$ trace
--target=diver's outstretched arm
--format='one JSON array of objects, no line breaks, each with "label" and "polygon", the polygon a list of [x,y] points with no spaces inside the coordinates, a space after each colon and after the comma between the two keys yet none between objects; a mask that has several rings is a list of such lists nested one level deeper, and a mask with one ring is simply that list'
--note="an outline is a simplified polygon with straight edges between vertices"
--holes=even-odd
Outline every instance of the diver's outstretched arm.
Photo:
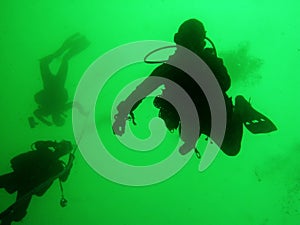
[{"label": "diver's outstretched arm", "polygon": [[52,125],[52,123],[45,119],[42,113],[42,110],[40,109],[38,109],[34,111],[34,115],[42,122],[47,125],[50,126]]},{"label": "diver's outstretched arm", "polygon": [[112,127],[113,129],[113,133],[120,136],[124,134],[125,130],[125,125],[129,115],[131,115],[132,119],[135,124],[133,112],[141,103],[145,97],[146,97],[155,90],[163,84],[161,79],[157,77],[162,74],[163,74],[164,70],[164,67],[159,66],[152,72],[150,76],[143,81],[128,97],[117,106],[118,112],[115,116],[115,120]]}]

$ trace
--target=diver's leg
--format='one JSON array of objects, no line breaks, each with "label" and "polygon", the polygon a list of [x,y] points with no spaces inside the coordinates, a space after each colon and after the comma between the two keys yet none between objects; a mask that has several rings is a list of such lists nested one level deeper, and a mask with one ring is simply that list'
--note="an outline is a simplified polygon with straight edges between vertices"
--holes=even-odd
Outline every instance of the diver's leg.
[{"label": "diver's leg", "polygon": [[16,206],[14,208],[12,216],[13,221],[15,221],[17,222],[21,220],[25,217],[27,213],[27,209],[29,205],[32,198],[32,195],[28,195],[27,193],[29,193],[26,191],[18,191],[16,202]]},{"label": "diver's leg", "polygon": [[14,173],[13,172],[0,176],[0,188],[3,188],[10,194],[14,193],[16,190],[16,179],[17,179]]},{"label": "diver's leg", "polygon": [[64,88],[69,66],[68,65],[69,62],[67,61],[70,59],[64,56],[62,60],[61,64],[55,78],[56,80],[57,89],[59,89]]},{"label": "diver's leg", "polygon": [[237,114],[233,112],[233,114],[231,120],[227,121],[227,124],[224,138],[221,146],[221,150],[227,155],[230,156],[234,156],[238,154],[240,150],[243,133],[243,124],[238,114]]},{"label": "diver's leg", "polygon": [[12,221],[10,217],[4,217],[2,220],[0,217],[0,225],[11,225],[12,223]]},{"label": "diver's leg", "polygon": [[226,155],[233,156],[237,155],[239,152],[241,147],[241,143],[243,134],[243,125],[242,121],[241,116],[238,110],[236,110],[236,106],[235,108],[232,103],[232,99],[230,98],[226,95],[225,97],[225,101],[227,114],[226,129],[224,138],[221,147],[221,149]]},{"label": "diver's leg", "polygon": [[51,83],[51,79],[53,79],[53,75],[50,69],[50,64],[55,57],[51,55],[45,57],[41,59],[40,60],[40,69],[43,85],[44,89],[47,89]]},{"label": "diver's leg", "polygon": [[45,90],[48,86],[49,85],[51,85],[51,80],[49,79],[53,79],[53,75],[54,75],[51,71],[50,66],[51,62],[56,58],[60,56],[65,52],[71,48],[73,47],[74,43],[76,43],[77,39],[81,37],[79,34],[80,33],[76,33],[64,41],[64,42],[60,48],[53,53],[47,56],[40,59],[40,69],[43,82]]},{"label": "diver's leg", "polygon": [[10,225],[12,222],[13,221],[12,216],[13,211],[11,206],[9,207],[5,210],[0,213],[0,225]]},{"label": "diver's leg", "polygon": [[1,225],[10,225],[13,221],[17,221],[17,222],[24,218],[27,212],[28,211],[26,211],[28,207],[32,197],[32,195],[26,195],[26,193],[28,192],[18,191],[17,197],[15,203],[10,206],[4,211],[0,213],[0,217]]},{"label": "diver's leg", "polygon": [[[59,87],[64,87],[68,70],[68,63],[70,59],[74,56],[78,54],[88,47],[90,44],[90,43],[85,37],[78,34],[79,35],[75,35],[75,37],[68,40],[63,44],[69,47],[68,48],[68,50],[64,55],[62,59],[61,64],[58,71],[56,75],[56,81],[58,86],[59,84]],[[70,46],[67,45],[72,45]]]}]

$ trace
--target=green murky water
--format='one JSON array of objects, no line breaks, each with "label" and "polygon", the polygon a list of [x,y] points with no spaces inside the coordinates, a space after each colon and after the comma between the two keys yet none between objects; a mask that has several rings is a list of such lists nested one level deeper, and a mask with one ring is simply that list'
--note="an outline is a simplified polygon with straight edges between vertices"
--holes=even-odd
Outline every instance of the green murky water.
[{"label": "green murky water", "polygon": [[[133,187],[125,186],[109,181],[96,173],[86,162],[78,150],[72,174],[64,186],[66,198],[70,201],[68,207],[64,208],[59,207],[60,194],[58,182],[54,184],[42,198],[34,197],[22,224],[66,224],[157,225],[175,224],[232,225],[270,225],[298,225],[300,218],[300,179],[299,170],[300,146],[298,130],[300,123],[298,118],[300,78],[299,59],[300,61],[299,4],[292,0],[279,3],[271,1],[195,1],[191,0],[181,1],[156,0],[147,2],[133,1],[126,3],[119,1],[114,2],[69,0],[45,2],[33,0],[29,2],[17,1],[0,3],[0,68],[2,77],[0,85],[1,119],[1,153],[0,175],[10,171],[9,160],[14,156],[29,149],[31,143],[37,140],[58,140],[65,139],[74,141],[71,111],[64,127],[50,127],[40,124],[34,129],[29,128],[27,119],[37,106],[32,97],[42,86],[39,68],[39,59],[55,51],[67,37],[76,32],[81,32],[90,40],[91,44],[88,49],[71,59],[66,84],[70,97],[74,96],[78,82],[90,64],[101,55],[113,48],[129,42],[154,39],[158,40],[171,41],[179,25],[186,19],[197,18],[205,24],[208,36],[213,40],[217,48],[219,56],[223,58],[232,79],[231,95],[243,94],[258,109],[270,117],[278,127],[278,132],[261,135],[254,135],[245,130],[240,154],[236,157],[229,157],[220,152],[211,167],[203,173],[198,172],[199,160],[194,156],[180,172],[164,182],[144,187]],[[155,67],[151,65],[137,64],[118,72],[107,84],[98,100],[95,117],[99,134],[104,136],[111,152],[118,159],[134,165],[150,165],[163,159],[171,153],[177,140],[176,134],[167,133],[162,147],[148,153],[133,152],[120,145],[112,134],[110,126],[110,109],[104,106],[110,105],[122,86],[136,78],[146,76]],[[134,128],[137,136],[144,139],[150,135],[147,123],[157,112],[151,105],[151,100],[147,100],[136,113],[139,123],[138,127]],[[15,195],[10,195],[0,189],[0,210],[3,210],[14,201]],[[142,113],[147,110],[147,118],[141,118]]]}]

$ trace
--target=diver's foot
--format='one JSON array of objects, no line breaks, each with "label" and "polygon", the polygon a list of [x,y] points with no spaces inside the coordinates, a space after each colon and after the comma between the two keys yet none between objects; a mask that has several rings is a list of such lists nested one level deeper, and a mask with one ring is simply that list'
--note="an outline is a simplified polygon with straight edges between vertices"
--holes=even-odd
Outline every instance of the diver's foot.
[{"label": "diver's foot", "polygon": [[245,127],[251,132],[255,134],[260,133],[266,133],[271,132],[277,130],[277,129],[273,122],[265,116],[254,109],[246,99],[242,96],[237,96],[235,99],[235,105],[236,111],[239,115]]},{"label": "diver's foot", "polygon": [[71,48],[78,39],[79,38],[80,38],[83,36],[78,32],[74,34],[65,40],[62,46],[63,49],[66,50],[69,48]]},{"label": "diver's foot", "polygon": [[75,55],[81,52],[87,48],[90,44],[90,42],[83,36],[82,36],[75,41],[77,42],[74,42],[72,46],[69,50],[69,51],[66,52],[65,56],[68,60],[69,59]]},{"label": "diver's foot", "polygon": [[53,60],[55,58],[59,57],[64,54],[64,52],[68,51],[74,44],[79,39],[77,38],[81,38],[83,36],[78,32],[74,34],[65,40],[61,47],[55,52],[51,55],[49,56],[51,56],[51,60]]}]

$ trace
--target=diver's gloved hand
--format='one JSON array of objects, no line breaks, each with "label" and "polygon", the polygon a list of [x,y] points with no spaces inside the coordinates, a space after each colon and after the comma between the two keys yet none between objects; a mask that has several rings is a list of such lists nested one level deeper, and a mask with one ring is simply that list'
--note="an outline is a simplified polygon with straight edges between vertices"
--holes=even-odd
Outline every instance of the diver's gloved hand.
[{"label": "diver's gloved hand", "polygon": [[114,116],[115,120],[112,127],[113,129],[114,134],[121,136],[125,133],[125,128],[127,117],[126,115],[124,118],[124,115],[117,114]]},{"label": "diver's gloved hand", "polygon": [[118,106],[117,108],[118,110],[118,115],[117,113],[114,117],[115,120],[112,127],[113,129],[114,134],[121,136],[124,134],[125,130],[126,121],[128,118],[129,111],[127,109],[125,102],[121,102]]}]

